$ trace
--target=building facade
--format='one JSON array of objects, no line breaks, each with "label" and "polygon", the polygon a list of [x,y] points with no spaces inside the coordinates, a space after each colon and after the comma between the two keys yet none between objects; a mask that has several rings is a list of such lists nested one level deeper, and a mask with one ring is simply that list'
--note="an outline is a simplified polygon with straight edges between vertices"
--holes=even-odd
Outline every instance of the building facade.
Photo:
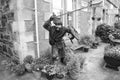
[{"label": "building facade", "polygon": [[[77,11],[73,13],[73,21],[74,19],[73,23],[74,22],[73,24],[78,31],[79,31],[81,35],[92,34],[94,34],[95,30],[97,26],[98,25],[102,23],[107,23],[105,24],[113,25],[115,21],[115,15],[119,13],[119,9],[120,1],[118,0],[73,0],[73,10],[80,9],[82,10]],[[80,8],[84,8],[85,7],[88,6],[87,8],[83,9]]]},{"label": "building facade", "polygon": [[[10,8],[10,12],[11,10],[14,14],[14,21],[11,23],[13,32],[15,34],[11,35],[13,36],[15,40],[13,42],[14,48],[19,57],[21,61],[28,55],[32,55],[34,57],[40,57],[41,54],[44,54],[44,51],[50,47],[48,39],[48,31],[43,28],[43,25],[46,20],[51,16],[53,11],[54,11],[55,7],[53,5],[53,0],[19,0],[13,1],[15,0],[9,0]],[[60,0],[61,2],[61,6],[59,10],[61,14],[65,12],[65,4],[63,4],[65,0]],[[65,23],[65,19],[62,15],[62,19],[64,20]]]},{"label": "building facade", "polygon": [[13,7],[13,4],[15,6],[13,2],[9,0],[0,0],[0,55],[5,56],[3,57],[7,57],[11,58],[14,54],[14,57],[18,58],[17,51],[16,51],[14,46],[14,42],[16,38],[14,36],[15,33],[13,31],[12,25],[15,20],[15,16],[14,18],[15,15]]},{"label": "building facade", "polygon": [[[47,14],[50,13],[51,13],[51,0],[1,0],[1,3],[5,5],[2,5],[1,8],[1,14],[5,14],[4,13],[7,15],[1,16],[4,18],[5,16],[5,19],[1,19],[1,22],[5,22],[6,20],[6,23],[4,23],[6,27],[6,28],[3,29],[6,30],[2,33],[1,31],[1,34],[3,34],[9,37],[10,37],[10,42],[8,39],[6,44],[5,42],[5,46],[1,46],[2,48],[5,47],[5,49],[10,50],[11,49],[14,50],[14,54],[15,52],[18,58],[19,57],[21,61],[28,55],[32,55],[34,57],[39,57],[43,50],[49,47],[49,43],[46,43],[48,40],[45,39],[45,31],[42,26],[46,19]],[[3,8],[4,6],[8,8],[6,8],[6,12],[3,12]],[[8,4],[7,6],[5,1],[7,1],[9,5],[8,7]],[[10,31],[7,30],[11,30],[11,33],[6,33]],[[8,52],[8,54],[14,55],[12,54]],[[1,26],[1,30],[3,30],[2,28]],[[10,16],[10,20],[7,20],[9,19]],[[12,48],[11,46],[13,45],[13,47]],[[9,45],[10,44],[11,44],[10,47]],[[9,47],[11,48],[8,49]],[[6,18],[8,17],[8,19]],[[0,40],[2,40],[1,38]],[[8,45],[8,41],[9,43]],[[1,44],[3,44],[2,42]],[[7,29],[8,28],[10,29]]]},{"label": "building facade", "polygon": [[[27,55],[31,55],[34,57],[40,57],[41,54],[44,54],[44,50],[51,47],[50,46],[48,40],[48,32],[43,27],[44,22],[51,16],[52,12],[56,11],[58,15],[70,12],[68,9],[68,4],[67,0],[58,0],[60,1],[59,5],[61,5],[57,8],[56,8],[53,2],[57,1],[55,0],[0,0],[1,1],[0,4],[1,4],[0,9],[1,13],[0,20],[1,25],[0,32],[1,30],[0,34],[1,38],[0,37],[1,42],[0,44],[1,44],[0,48],[2,53],[7,55],[8,56],[10,55],[8,54],[19,56],[20,60],[22,61]],[[113,25],[113,24],[115,20],[114,16],[119,13],[115,10],[117,9],[118,10],[120,4],[119,0],[115,0],[107,1],[101,0],[102,1],[102,6],[96,6],[88,7],[84,9],[73,12],[69,14],[66,14],[61,16],[63,23],[64,26],[68,26],[69,25],[73,26],[81,35],[88,34],[92,34],[92,30],[95,30],[95,27],[92,27],[98,25],[100,21],[108,24]],[[71,0],[72,4],[72,10],[76,10],[87,6],[89,5],[90,0]],[[95,21],[94,22],[93,17],[98,18],[96,19],[101,18],[101,20],[99,21]],[[114,14],[110,12],[114,11]],[[97,0],[94,0],[95,1],[97,2]],[[96,11],[95,9],[96,7]]]}]

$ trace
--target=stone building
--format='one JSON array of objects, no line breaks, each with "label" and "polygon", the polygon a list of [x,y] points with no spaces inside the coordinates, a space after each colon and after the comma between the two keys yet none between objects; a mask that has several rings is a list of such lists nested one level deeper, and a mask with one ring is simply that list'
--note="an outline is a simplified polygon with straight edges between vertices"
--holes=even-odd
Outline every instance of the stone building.
[{"label": "stone building", "polygon": [[15,19],[14,16],[15,16],[14,11],[12,8],[12,6],[8,3],[11,3],[11,1],[7,0],[0,0],[0,55],[3,55],[5,58],[6,56],[10,58],[14,55],[16,56],[14,57],[18,57],[17,53],[16,55],[17,52],[15,51],[14,42],[15,39],[13,35],[14,35],[13,28],[12,30],[12,25]]},{"label": "stone building", "polygon": [[[0,30],[0,36],[1,36],[0,40],[0,44],[1,54],[4,54],[6,56],[10,56],[16,54],[16,56],[20,58],[21,62],[27,55],[32,55],[34,57],[39,57],[42,50],[48,47],[50,45],[47,44],[49,43],[45,43],[45,31],[42,26],[45,20],[46,14],[47,13],[51,13],[51,0],[0,0],[0,13],[1,11],[0,20],[1,25]],[[47,45],[48,45],[48,46],[46,46],[43,48],[44,45]]]},{"label": "stone building", "polygon": [[[52,13],[54,9],[53,4],[53,0],[0,0],[1,4],[5,3],[3,4],[5,5],[1,5],[1,14],[2,14],[1,18],[4,18],[5,16],[5,19],[1,19],[1,22],[6,22],[4,23],[2,24],[6,26],[5,28],[0,28],[1,31],[5,30],[6,31],[0,33],[3,34],[8,38],[9,36],[11,40],[12,41],[10,47],[6,42],[5,44],[6,46],[12,48],[13,51],[16,56],[20,58],[21,62],[27,55],[32,55],[34,57],[38,57],[45,52],[43,51],[50,47],[48,40],[48,32],[43,27],[44,22],[49,18]],[[61,0],[61,7],[60,12],[64,13],[65,11],[65,6],[64,1],[66,0]],[[63,17],[65,16],[62,16],[63,22],[67,21],[65,20],[67,19]],[[8,30],[11,30],[11,33],[9,34],[6,33],[10,31]],[[7,54],[9,55],[10,49],[9,50]],[[1,46],[2,48],[2,50],[4,46]],[[6,20],[6,18],[8,18],[7,21]],[[6,3],[7,1],[8,5]],[[6,8],[5,9],[5,10],[2,9]],[[7,40],[8,42],[10,41],[8,40]],[[3,44],[3,43],[4,42],[0,43]],[[11,51],[10,55],[12,53]],[[10,21],[9,19],[10,16]],[[0,40],[2,40],[1,38]],[[3,50],[1,51],[3,52]],[[4,11],[6,12],[3,12]],[[4,14],[6,15],[3,15]]]},{"label": "stone building", "polygon": [[19,23],[17,25],[19,29],[15,29],[20,31],[18,31],[19,35],[19,39],[21,40],[18,41],[19,49],[18,48],[21,60],[23,60],[24,57],[28,55],[31,55],[35,57],[39,57],[42,52],[40,52],[47,48],[48,43],[46,43],[45,38],[45,31],[42,26],[45,20],[46,13],[50,13],[51,11],[51,0],[17,0],[17,12],[16,14],[18,18],[18,21],[15,23]]},{"label": "stone building", "polygon": [[[44,22],[47,20],[55,9],[53,2],[54,0],[0,0],[0,13],[1,11],[0,22],[0,32],[0,41],[1,47],[0,45],[1,52],[7,56],[16,54],[21,60],[22,61],[27,55],[31,55],[35,57],[39,57],[39,55],[45,52],[43,51],[50,47],[49,43],[48,42],[48,32],[42,27]],[[86,34],[92,34],[93,24],[94,22],[96,26],[99,23],[92,20],[93,14],[93,8],[89,7],[88,8],[78,11],[76,11],[68,15],[68,14],[61,16],[61,17],[63,21],[63,25],[66,26],[70,25],[74,26],[77,31],[82,35]],[[112,3],[109,2],[110,0],[106,2],[103,1],[105,0],[101,0],[105,3],[103,4],[102,2],[102,7],[97,7],[95,14],[96,14],[96,17],[101,17],[102,22],[108,23],[108,24],[112,25],[111,21],[112,22],[114,22],[114,15],[116,14],[109,14],[107,13],[111,11],[111,9],[114,10],[118,9],[120,2],[117,0],[111,0]],[[72,10],[75,10],[87,6],[90,0],[71,0],[72,2]],[[63,14],[70,11],[67,10],[67,8],[68,2],[65,0],[60,0],[61,3],[58,3],[62,6],[58,9],[57,7],[57,11],[60,13],[58,14]],[[105,9],[105,13],[103,16],[103,9]],[[116,7],[112,4],[114,4],[118,7]],[[98,0],[93,0],[96,1]]]},{"label": "stone building", "polygon": [[[114,18],[117,13],[118,15],[118,10],[120,5],[120,1],[118,0],[73,0],[73,10],[78,9],[85,7],[89,5],[90,5],[92,6],[87,7],[87,8],[77,11],[73,13],[74,17],[74,25],[78,31],[79,31],[81,35],[89,34],[93,34],[97,26],[98,25],[102,23],[106,23],[110,25],[113,25],[115,21],[115,18]],[[93,5],[91,5],[92,3]]]}]

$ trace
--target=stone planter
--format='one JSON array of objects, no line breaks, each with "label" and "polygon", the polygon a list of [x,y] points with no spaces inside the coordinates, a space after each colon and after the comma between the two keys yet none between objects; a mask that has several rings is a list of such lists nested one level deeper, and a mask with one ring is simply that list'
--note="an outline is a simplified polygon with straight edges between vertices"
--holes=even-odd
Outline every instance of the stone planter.
[{"label": "stone planter", "polygon": [[119,71],[118,67],[120,66],[120,46],[119,45],[117,46],[109,46],[105,49],[104,60],[106,62],[106,66],[104,67],[110,68],[116,71]]},{"label": "stone planter", "polygon": [[116,59],[115,57],[105,56],[104,55],[104,59],[106,63],[105,67],[108,68],[110,68],[116,71],[119,71],[118,67],[120,66],[120,59]]}]

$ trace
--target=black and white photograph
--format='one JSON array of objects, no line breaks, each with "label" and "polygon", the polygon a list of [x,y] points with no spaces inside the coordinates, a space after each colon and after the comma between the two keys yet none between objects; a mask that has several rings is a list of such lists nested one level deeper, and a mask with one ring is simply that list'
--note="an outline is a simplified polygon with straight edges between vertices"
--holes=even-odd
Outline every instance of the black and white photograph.
[{"label": "black and white photograph", "polygon": [[0,0],[0,80],[120,80],[120,0]]}]

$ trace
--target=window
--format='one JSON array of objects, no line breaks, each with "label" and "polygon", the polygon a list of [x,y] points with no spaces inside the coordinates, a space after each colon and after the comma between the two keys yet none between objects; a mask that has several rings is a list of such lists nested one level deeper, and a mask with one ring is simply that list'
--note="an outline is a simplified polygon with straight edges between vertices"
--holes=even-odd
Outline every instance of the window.
[{"label": "window", "polygon": [[34,22],[33,20],[25,20],[26,32],[31,32],[32,31],[33,33],[34,30],[34,25],[35,27]]}]

